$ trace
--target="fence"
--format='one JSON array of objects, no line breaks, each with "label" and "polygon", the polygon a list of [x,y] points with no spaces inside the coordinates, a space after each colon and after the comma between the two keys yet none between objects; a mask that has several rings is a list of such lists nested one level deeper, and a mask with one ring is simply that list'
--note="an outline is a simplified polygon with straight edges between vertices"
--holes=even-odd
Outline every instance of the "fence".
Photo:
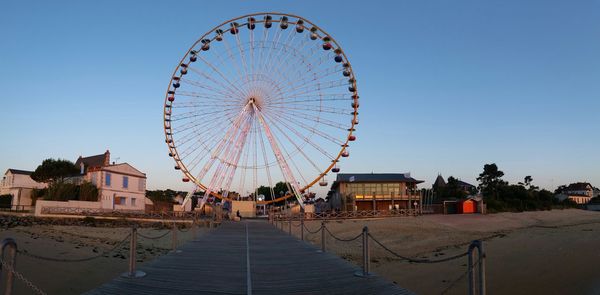
[{"label": "fence", "polygon": [[[326,252],[326,237],[329,236],[335,240],[341,242],[352,242],[361,239],[362,243],[362,270],[355,275],[362,277],[372,277],[370,264],[371,262],[371,242],[380,247],[385,251],[398,259],[412,263],[433,264],[447,262],[467,257],[467,271],[451,282],[447,288],[440,293],[445,294],[455,286],[459,282],[468,276],[468,294],[473,295],[477,294],[482,295],[486,295],[485,257],[486,258],[483,246],[483,242],[479,240],[472,241],[469,245],[467,251],[448,257],[439,259],[413,258],[399,254],[388,247],[370,233],[367,226],[364,227],[361,233],[349,238],[342,238],[337,236],[328,229],[324,220],[321,221],[320,227],[316,230],[311,231],[305,224],[305,219],[294,220],[294,219],[273,218],[269,220],[273,225],[283,231],[287,230],[288,234],[292,235],[292,227],[300,227],[300,239],[304,240],[305,232],[312,234],[320,234],[320,252]],[[477,249],[477,259],[474,261],[474,253]],[[479,270],[475,275],[475,268]]]},{"label": "fence", "polygon": [[[64,258],[50,257],[36,254],[23,250],[18,249],[15,241],[11,238],[7,238],[3,240],[0,256],[0,273],[6,271],[6,275],[3,282],[0,282],[0,289],[7,295],[13,294],[14,277],[24,282],[35,294],[45,295],[46,293],[38,286],[30,281],[16,269],[16,258],[17,254],[23,255],[36,260],[66,263],[73,263],[91,261],[104,257],[108,257],[109,254],[122,249],[129,241],[129,258],[128,271],[122,274],[121,277],[133,279],[144,277],[146,274],[136,269],[138,238],[150,240],[159,240],[171,235],[171,253],[180,253],[179,245],[178,232],[187,232],[192,230],[192,240],[197,238],[198,223],[194,222],[190,228],[185,229],[179,228],[173,220],[171,228],[160,234],[155,236],[144,235],[138,231],[137,225],[131,226],[131,232],[121,239],[109,249],[100,253],[88,257],[78,258]],[[212,221],[210,226],[212,228]]]},{"label": "fence", "polygon": [[302,220],[323,220],[346,219],[382,218],[383,217],[411,216],[415,216],[419,215],[419,209],[394,209],[392,210],[370,210],[350,211],[328,212],[315,213],[311,212],[287,213],[270,213],[269,219],[278,221],[283,220],[293,220],[297,221]]}]

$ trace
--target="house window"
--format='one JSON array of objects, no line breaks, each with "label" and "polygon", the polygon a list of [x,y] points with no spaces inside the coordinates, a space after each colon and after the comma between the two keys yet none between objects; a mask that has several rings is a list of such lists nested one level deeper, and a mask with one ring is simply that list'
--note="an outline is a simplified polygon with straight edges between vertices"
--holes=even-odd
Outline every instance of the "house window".
[{"label": "house window", "polygon": [[134,207],[136,206],[136,198],[132,198],[131,201],[131,206]]},{"label": "house window", "polygon": [[111,173],[106,173],[105,176],[105,185],[107,186],[111,186]]},{"label": "house window", "polygon": [[123,176],[123,188],[128,188],[128,178],[127,176]]},{"label": "house window", "polygon": [[114,200],[114,204],[117,205],[125,205],[126,203],[126,197],[115,197]]},{"label": "house window", "polygon": [[144,179],[142,179],[140,178],[138,182],[138,191],[144,191],[145,189],[145,184]]}]

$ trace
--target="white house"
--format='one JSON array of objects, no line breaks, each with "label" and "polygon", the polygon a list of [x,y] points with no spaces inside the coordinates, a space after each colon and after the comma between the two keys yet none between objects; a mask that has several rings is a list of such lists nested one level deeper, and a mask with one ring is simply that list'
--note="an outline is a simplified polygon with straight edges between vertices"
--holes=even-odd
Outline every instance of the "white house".
[{"label": "white house", "polygon": [[583,182],[579,182],[577,183],[573,183],[566,187],[561,193],[556,196],[559,200],[569,199],[573,201],[578,204],[585,204],[589,203],[594,196],[594,190],[593,186],[589,183]]},{"label": "white house", "polygon": [[83,181],[87,181],[98,187],[98,201],[80,201],[74,200],[66,201],[52,201],[40,200],[36,201],[35,215],[70,214],[81,214],[87,212],[120,211],[133,212],[144,212],[147,203],[153,203],[145,197],[146,187],[146,175],[127,163],[120,163],[118,164],[110,162],[110,153],[107,149],[105,153],[88,157],[79,157],[74,165],[80,168],[80,176],[69,177],[67,181],[80,184]]},{"label": "white house", "polygon": [[12,208],[16,208],[16,206],[32,206],[32,193],[33,189],[39,189],[46,188],[48,184],[34,181],[31,177],[32,171],[28,171],[15,169],[8,169],[5,173],[0,184],[0,195],[4,195],[9,194],[13,196],[12,201]]},{"label": "white house", "polygon": [[99,192],[99,199],[101,209],[116,210],[125,210],[144,211],[146,202],[145,198],[146,186],[146,175],[127,163],[110,164],[110,153],[108,150],[103,154],[87,157],[79,157],[74,165],[80,167],[83,179],[90,182],[98,188]]}]

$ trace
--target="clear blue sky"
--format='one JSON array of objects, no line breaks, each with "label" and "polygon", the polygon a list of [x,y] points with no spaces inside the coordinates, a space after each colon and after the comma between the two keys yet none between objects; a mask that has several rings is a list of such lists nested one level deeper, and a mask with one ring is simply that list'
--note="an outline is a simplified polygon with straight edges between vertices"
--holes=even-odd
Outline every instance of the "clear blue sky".
[{"label": "clear blue sky", "polygon": [[209,29],[227,19],[251,12],[276,11],[298,14],[318,24],[333,35],[346,51],[356,72],[361,100],[360,124],[351,157],[343,163],[344,172],[411,172],[414,177],[431,183],[439,173],[473,183],[485,163],[497,163],[510,183],[532,174],[535,184],[548,188],[575,181],[589,181],[600,187],[600,1],[538,1],[161,1],[1,1],[0,6],[0,87],[2,139],[0,146],[0,168],[34,169],[45,158],[56,157],[74,160],[80,155],[100,154],[109,148],[113,157],[133,165],[148,174],[148,187],[186,189],[167,154],[162,128],[162,106],[166,87],[174,67],[192,43]]}]

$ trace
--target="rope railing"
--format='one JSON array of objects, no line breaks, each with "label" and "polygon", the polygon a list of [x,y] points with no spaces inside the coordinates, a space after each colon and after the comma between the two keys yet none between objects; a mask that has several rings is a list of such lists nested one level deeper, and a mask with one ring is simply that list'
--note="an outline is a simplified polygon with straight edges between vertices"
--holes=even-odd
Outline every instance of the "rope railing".
[{"label": "rope railing", "polygon": [[131,234],[129,234],[119,242],[115,246],[109,250],[93,256],[84,258],[60,258],[48,257],[31,253],[25,250],[17,250],[18,253],[28,257],[36,259],[41,260],[56,262],[82,262],[94,260],[109,254],[113,252],[124,244],[131,236]]},{"label": "rope railing", "polygon": [[160,235],[152,237],[153,236],[148,236],[140,233],[139,231],[137,234],[137,235],[145,239],[152,240],[157,240],[162,238],[166,236],[173,231],[169,230],[167,230],[166,232]]},{"label": "rope railing", "polygon": [[[304,240],[304,232],[311,234],[316,234],[321,233],[321,252],[325,252],[326,248],[326,233],[334,239],[340,242],[351,242],[362,238],[363,266],[361,271],[356,273],[357,276],[364,277],[369,277],[373,275],[370,272],[370,262],[371,264],[369,241],[372,241],[388,253],[400,259],[410,263],[425,264],[431,264],[442,263],[460,259],[468,255],[468,270],[458,278],[451,283],[441,294],[445,294],[460,281],[464,279],[465,276],[469,276],[468,284],[469,290],[469,295],[477,294],[482,295],[486,295],[485,274],[485,256],[482,241],[478,240],[472,241],[469,245],[468,251],[457,254],[452,256],[439,259],[419,258],[414,258],[402,255],[391,249],[379,240],[369,233],[369,229],[365,226],[360,234],[350,238],[342,238],[335,235],[326,225],[325,221],[321,221],[321,226],[312,232],[306,225],[304,219],[300,219],[300,231],[301,239]],[[277,228],[284,230],[284,224],[287,220],[289,235],[293,234],[291,230],[293,223],[292,219],[286,219],[274,217],[269,221]],[[476,265],[478,265],[479,271],[479,281],[477,285],[473,271]],[[477,249],[479,256],[476,262],[473,264],[473,250]]]},{"label": "rope railing", "polygon": [[344,239],[345,238],[340,238],[336,236],[326,227],[324,227],[325,231],[333,238],[338,241],[345,242],[349,242],[354,241],[363,236],[363,234],[362,232],[356,236],[352,238]]},{"label": "rope railing", "polygon": [[405,256],[399,254],[385,246],[385,245],[375,238],[370,234],[369,233],[368,237],[385,250],[395,256],[403,260],[405,260],[412,263],[429,263],[431,264],[436,263],[440,263],[449,261],[457,259],[464,257],[468,255],[468,252],[466,252],[449,257],[437,260],[423,259],[412,258]]},{"label": "rope railing", "polygon": [[[2,269],[5,269],[11,274],[15,277],[20,280],[36,294],[42,295],[46,295],[48,293],[46,293],[40,288],[28,279],[21,273],[14,269],[14,267],[9,263],[8,263],[1,258],[0,259],[0,264],[2,265]],[[11,290],[5,290],[5,294],[11,294]]]}]

